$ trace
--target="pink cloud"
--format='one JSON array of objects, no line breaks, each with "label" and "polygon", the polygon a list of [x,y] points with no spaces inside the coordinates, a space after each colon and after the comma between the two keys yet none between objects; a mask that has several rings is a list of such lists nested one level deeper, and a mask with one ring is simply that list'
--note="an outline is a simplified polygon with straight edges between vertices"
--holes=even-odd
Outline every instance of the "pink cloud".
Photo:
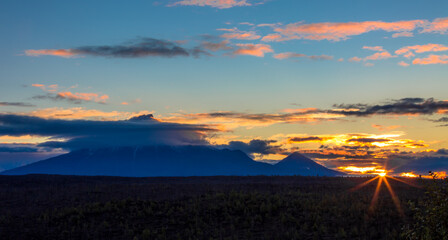
[{"label": "pink cloud", "polygon": [[417,53],[431,52],[448,51],[448,46],[447,46],[440,44],[435,44],[429,43],[431,44],[421,45],[416,45],[403,47],[395,51],[395,53],[399,55],[403,55],[404,57],[409,58],[415,56],[414,52]]},{"label": "pink cloud", "polygon": [[274,57],[275,58],[280,60],[292,58],[307,58],[315,60],[332,60],[333,58],[333,56],[323,55],[307,55],[298,53],[287,52],[283,53],[275,54]]},{"label": "pink cloud", "polygon": [[381,52],[378,52],[372,55],[368,56],[364,58],[364,61],[369,60],[381,60],[391,58],[395,56],[392,56],[389,52],[385,51]]},{"label": "pink cloud", "polygon": [[448,64],[448,55],[434,55],[432,54],[425,58],[418,58],[414,59],[412,63],[415,64],[421,65],[436,64]]},{"label": "pink cloud", "polygon": [[401,62],[398,62],[398,65],[405,67],[409,66],[409,64],[403,61],[399,61]]},{"label": "pink cloud", "polygon": [[414,36],[412,32],[400,32],[392,34],[392,38],[405,37],[412,37]]},{"label": "pink cloud", "polygon": [[68,92],[61,92],[57,93],[57,97],[60,98],[71,100],[80,101],[78,100],[87,101],[93,101],[99,103],[106,103],[106,102],[109,98],[109,96],[104,94],[105,95],[101,95],[96,93],[74,93],[70,92],[66,91]]},{"label": "pink cloud", "polygon": [[374,21],[356,22],[338,23],[330,22],[320,23],[304,24],[301,22],[289,24],[283,27],[278,27],[273,30],[287,37],[278,39],[277,41],[292,39],[324,40],[336,41],[345,40],[352,36],[359,35],[372,31],[381,30],[389,32],[407,32],[415,30],[418,27],[422,27],[428,22],[424,20],[412,20],[410,21],[402,21],[392,22]]},{"label": "pink cloud", "polygon": [[347,61],[352,62],[360,62],[362,59],[358,57],[357,58],[356,56],[351,58]]},{"label": "pink cloud", "polygon": [[231,54],[236,55],[250,55],[258,57],[264,57],[264,55],[265,53],[274,52],[270,46],[265,44],[236,44],[236,45],[238,48]]},{"label": "pink cloud", "polygon": [[255,40],[261,38],[261,36],[257,35],[255,32],[251,31],[241,31],[238,30],[223,34],[220,36],[227,39],[250,40]]},{"label": "pink cloud", "polygon": [[68,58],[75,56],[79,54],[73,53],[71,49],[43,49],[41,50],[26,50],[25,53],[27,56],[31,56],[36,57],[44,55],[55,56],[63,57]]},{"label": "pink cloud", "polygon": [[249,3],[245,0],[182,0],[167,6],[174,6],[178,5],[189,6],[207,6],[222,9],[240,6],[249,6],[253,5]]},{"label": "pink cloud", "polygon": [[446,18],[438,18],[436,19],[425,27],[421,32],[424,33],[437,33],[444,34],[448,33],[448,17],[444,17]]},{"label": "pink cloud", "polygon": [[375,51],[381,51],[379,52],[385,51],[382,46],[364,46],[363,49],[365,49]]},{"label": "pink cloud", "polygon": [[44,91],[53,92],[58,91],[56,90],[60,87],[56,84],[49,85],[37,84],[32,84],[31,86],[39,88]]},{"label": "pink cloud", "polygon": [[277,41],[283,37],[279,34],[270,34],[265,36],[260,40],[262,41],[269,42],[273,41]]}]

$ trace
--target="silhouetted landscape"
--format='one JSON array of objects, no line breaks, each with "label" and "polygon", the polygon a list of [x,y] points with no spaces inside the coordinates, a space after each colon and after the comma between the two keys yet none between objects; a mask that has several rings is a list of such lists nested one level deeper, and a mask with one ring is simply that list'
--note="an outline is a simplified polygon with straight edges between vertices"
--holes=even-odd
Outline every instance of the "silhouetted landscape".
[{"label": "silhouetted landscape", "polygon": [[[403,215],[399,213],[385,187],[381,189],[376,207],[369,208],[377,183],[373,183],[353,192],[352,188],[371,178],[365,177],[304,177],[298,176],[204,177],[137,178],[40,175],[27,175],[25,176],[0,176],[0,230],[3,239],[249,239],[399,239],[403,227],[413,219],[408,202],[416,202],[424,197],[424,190],[396,181],[390,180],[391,185],[400,199]],[[421,185],[426,180],[412,179],[405,179],[413,184]]]}]

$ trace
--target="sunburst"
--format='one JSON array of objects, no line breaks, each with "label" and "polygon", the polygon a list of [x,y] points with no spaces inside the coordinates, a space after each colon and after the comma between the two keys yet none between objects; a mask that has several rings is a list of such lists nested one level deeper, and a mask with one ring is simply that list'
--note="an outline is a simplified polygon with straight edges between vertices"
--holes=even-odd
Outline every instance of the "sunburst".
[{"label": "sunburst", "polygon": [[415,187],[420,187],[416,185],[405,181],[401,179],[396,178],[392,176],[387,175],[387,171],[379,173],[378,172],[377,176],[362,183],[358,185],[351,189],[351,191],[355,191],[359,189],[368,185],[376,180],[378,180],[373,197],[372,198],[369,208],[369,212],[373,212],[377,203],[380,191],[383,184],[382,185],[383,181],[388,191],[392,199],[397,210],[402,218],[404,215],[404,213],[401,206],[400,201],[397,195],[390,184],[388,180],[388,179],[392,179],[406,184]]}]

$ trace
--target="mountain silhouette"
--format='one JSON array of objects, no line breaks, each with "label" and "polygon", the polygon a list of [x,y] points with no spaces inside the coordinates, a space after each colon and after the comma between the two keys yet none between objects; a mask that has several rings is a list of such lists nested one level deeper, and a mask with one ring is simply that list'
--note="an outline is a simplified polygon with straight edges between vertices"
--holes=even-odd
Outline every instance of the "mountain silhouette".
[{"label": "mountain silhouette", "polygon": [[333,170],[327,168],[319,164],[307,157],[297,152],[290,155],[278,163],[274,165],[274,166],[280,175],[293,175],[298,174],[296,175],[311,176],[331,176],[344,175],[343,173]]},{"label": "mountain silhouette", "polygon": [[79,150],[2,172],[1,174],[8,175],[43,174],[78,175],[98,175],[139,177],[162,176],[202,176],[225,175],[280,175],[331,176],[344,175],[342,173],[328,169],[297,153],[292,154],[275,165],[255,161],[239,150],[218,149],[206,146],[140,146],[138,147],[122,147]]}]

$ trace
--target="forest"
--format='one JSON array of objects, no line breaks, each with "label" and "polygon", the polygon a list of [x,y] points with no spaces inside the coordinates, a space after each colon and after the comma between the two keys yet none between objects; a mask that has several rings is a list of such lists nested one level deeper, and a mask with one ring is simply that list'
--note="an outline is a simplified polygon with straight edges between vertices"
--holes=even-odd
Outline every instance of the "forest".
[{"label": "forest", "polygon": [[401,178],[397,181],[393,179],[388,180],[397,198],[396,202],[385,185],[380,186],[376,202],[372,205],[378,179],[361,188],[355,188],[372,177],[312,177],[290,176],[206,177],[137,178],[40,175],[20,176],[0,176],[0,239],[7,239],[447,239],[447,180],[441,180]]}]

